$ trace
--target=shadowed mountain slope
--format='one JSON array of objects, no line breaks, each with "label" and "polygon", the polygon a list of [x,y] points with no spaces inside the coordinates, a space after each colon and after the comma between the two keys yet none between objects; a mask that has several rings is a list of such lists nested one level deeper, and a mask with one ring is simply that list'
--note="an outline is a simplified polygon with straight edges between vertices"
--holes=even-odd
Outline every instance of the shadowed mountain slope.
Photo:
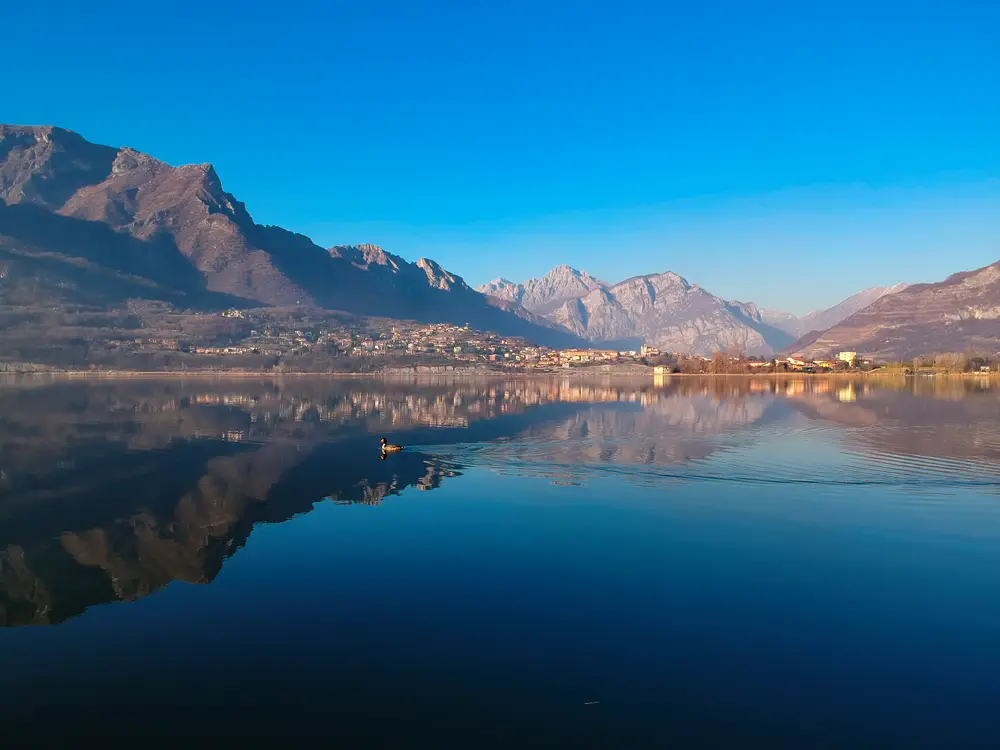
[{"label": "shadowed mountain slope", "polygon": [[[498,302],[474,291],[459,278],[427,258],[412,264],[373,247],[324,249],[303,235],[255,223],[243,204],[225,189],[211,164],[174,167],[134,149],[98,146],[69,131],[52,127],[1,126],[0,138],[0,298],[27,300],[39,290],[45,290],[46,304],[76,301],[112,305],[132,296],[166,300],[189,306],[216,306],[236,303],[248,306],[305,306],[421,321],[458,323],[554,345],[579,344],[579,340],[559,327],[511,303]],[[358,262],[366,253],[383,257],[383,262]]]}]

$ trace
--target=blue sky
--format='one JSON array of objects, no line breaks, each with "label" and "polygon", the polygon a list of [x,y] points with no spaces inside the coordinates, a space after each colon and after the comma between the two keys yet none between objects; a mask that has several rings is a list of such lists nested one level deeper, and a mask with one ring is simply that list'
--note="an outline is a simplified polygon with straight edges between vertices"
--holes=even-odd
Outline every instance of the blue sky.
[{"label": "blue sky", "polygon": [[67,126],[94,141],[133,146],[173,163],[210,161],[257,220],[307,233],[323,245],[371,241],[411,259],[426,254],[476,284],[502,274],[516,280],[567,262],[612,281],[641,273],[673,269],[717,294],[796,312],[825,306],[868,285],[938,279],[1000,258],[1000,2],[962,2],[575,2],[145,3],[54,2],[43,8],[20,3],[3,10],[5,71],[0,98],[0,122]]}]

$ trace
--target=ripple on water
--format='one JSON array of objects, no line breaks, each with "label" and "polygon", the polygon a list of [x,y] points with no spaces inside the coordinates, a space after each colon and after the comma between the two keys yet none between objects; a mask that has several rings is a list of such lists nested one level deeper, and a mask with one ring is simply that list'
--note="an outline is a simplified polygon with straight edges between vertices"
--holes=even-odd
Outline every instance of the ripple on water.
[{"label": "ripple on water", "polygon": [[853,427],[824,423],[782,424],[735,433],[715,434],[680,432],[656,435],[596,436],[572,439],[535,434],[524,438],[485,443],[450,445],[430,450],[459,465],[476,466],[507,475],[541,478],[573,485],[594,477],[609,477],[648,487],[689,482],[846,487],[859,486],[900,487],[914,494],[933,496],[963,489],[991,491],[1000,486],[1000,463],[985,454],[984,444],[973,437],[957,447],[953,440],[949,452],[964,452],[968,455],[928,455],[906,447],[912,443],[922,444],[930,436],[888,425]]}]

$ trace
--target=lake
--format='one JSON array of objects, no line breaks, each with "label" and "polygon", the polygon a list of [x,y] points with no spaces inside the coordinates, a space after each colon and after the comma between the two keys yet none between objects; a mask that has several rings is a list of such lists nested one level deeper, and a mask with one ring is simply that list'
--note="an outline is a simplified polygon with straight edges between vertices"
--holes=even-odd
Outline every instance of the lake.
[{"label": "lake", "polygon": [[[3,735],[9,747],[87,737],[144,747],[165,739],[313,739],[344,747],[997,748],[1000,740],[1000,392],[987,381],[933,379],[870,381],[723,377],[626,382],[574,379],[370,381],[345,379],[5,381],[0,387],[0,648]],[[380,436],[406,448],[383,458]]]}]

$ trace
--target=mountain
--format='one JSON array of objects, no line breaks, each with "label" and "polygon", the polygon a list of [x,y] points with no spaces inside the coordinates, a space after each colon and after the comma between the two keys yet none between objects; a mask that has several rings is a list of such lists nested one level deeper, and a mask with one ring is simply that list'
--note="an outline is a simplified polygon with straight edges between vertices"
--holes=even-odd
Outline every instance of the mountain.
[{"label": "mountain", "polygon": [[548,316],[582,337],[601,342],[641,342],[664,350],[706,355],[718,350],[739,349],[751,354],[768,354],[787,343],[791,337],[763,323],[755,306],[726,302],[674,273],[668,272],[635,277],[609,287],[597,288],[580,297],[565,301]]},{"label": "mountain", "polygon": [[401,257],[387,252],[377,245],[369,244],[362,244],[354,246],[336,246],[329,248],[328,252],[331,258],[347,261],[357,269],[379,274],[382,280],[400,287],[428,285],[432,288],[448,291],[458,290],[464,292],[469,291],[469,287],[462,278],[451,274],[439,266],[436,262],[423,258],[412,264]]},{"label": "mountain", "polygon": [[832,307],[822,311],[811,312],[801,318],[802,324],[801,333],[817,330],[824,331],[834,326],[883,297],[890,294],[894,294],[908,287],[904,282],[888,287],[873,287],[863,290]]},{"label": "mountain", "polygon": [[611,286],[584,272],[561,265],[543,277],[518,284],[500,279],[478,288],[482,292],[519,303],[591,341],[633,347],[643,343],[669,351],[707,355],[717,350],[738,349],[750,354],[766,355],[791,343],[793,337],[769,323],[754,304],[725,301],[671,272],[634,277]]},{"label": "mountain", "polygon": [[1000,262],[976,270],[954,274],[942,282],[911,285],[900,291],[881,296],[871,304],[824,332],[799,341],[791,351],[810,357],[829,356],[839,351],[854,351],[884,360],[907,360],[917,356],[939,352],[960,352],[973,349],[995,354],[1000,350]]},{"label": "mountain", "polygon": [[906,284],[865,289],[830,308],[811,312],[801,317],[781,311],[757,308],[755,304],[723,300],[671,273],[642,276],[613,285],[567,265],[560,265],[541,277],[518,283],[501,277],[478,287],[478,291],[543,316],[592,341],[636,344],[641,342],[672,350],[701,354],[734,347],[765,355],[784,349],[811,332],[823,331],[832,327],[886,295],[906,289]]},{"label": "mountain", "polygon": [[522,283],[515,283],[501,277],[477,288],[481,293],[518,304],[530,311],[543,315],[550,313],[565,302],[585,295],[595,289],[608,288],[608,284],[595,278],[589,274],[566,265],[560,265],[537,279],[530,279]]},{"label": "mountain", "polygon": [[760,312],[762,319],[768,324],[784,332],[793,337],[797,337],[801,335],[802,325],[801,319],[797,316],[786,312],[770,309],[762,308]]},{"label": "mountain", "polygon": [[481,295],[433,261],[423,258],[412,264],[371,246],[325,250],[303,235],[255,223],[244,205],[224,190],[218,174],[210,164],[175,167],[133,149],[94,145],[75,133],[55,127],[0,126],[0,304],[40,304],[48,306],[69,303],[114,305],[133,297],[162,300],[188,307],[218,307],[223,305],[316,307],[365,315],[462,324],[558,346],[580,344],[579,340],[517,305]]},{"label": "mountain", "polygon": [[801,317],[782,312],[770,310],[761,310],[762,318],[771,325],[797,338],[811,332],[822,332],[832,327],[886,295],[896,293],[906,288],[907,284],[901,283],[888,287],[871,287],[847,298],[831,308],[811,312]]}]

